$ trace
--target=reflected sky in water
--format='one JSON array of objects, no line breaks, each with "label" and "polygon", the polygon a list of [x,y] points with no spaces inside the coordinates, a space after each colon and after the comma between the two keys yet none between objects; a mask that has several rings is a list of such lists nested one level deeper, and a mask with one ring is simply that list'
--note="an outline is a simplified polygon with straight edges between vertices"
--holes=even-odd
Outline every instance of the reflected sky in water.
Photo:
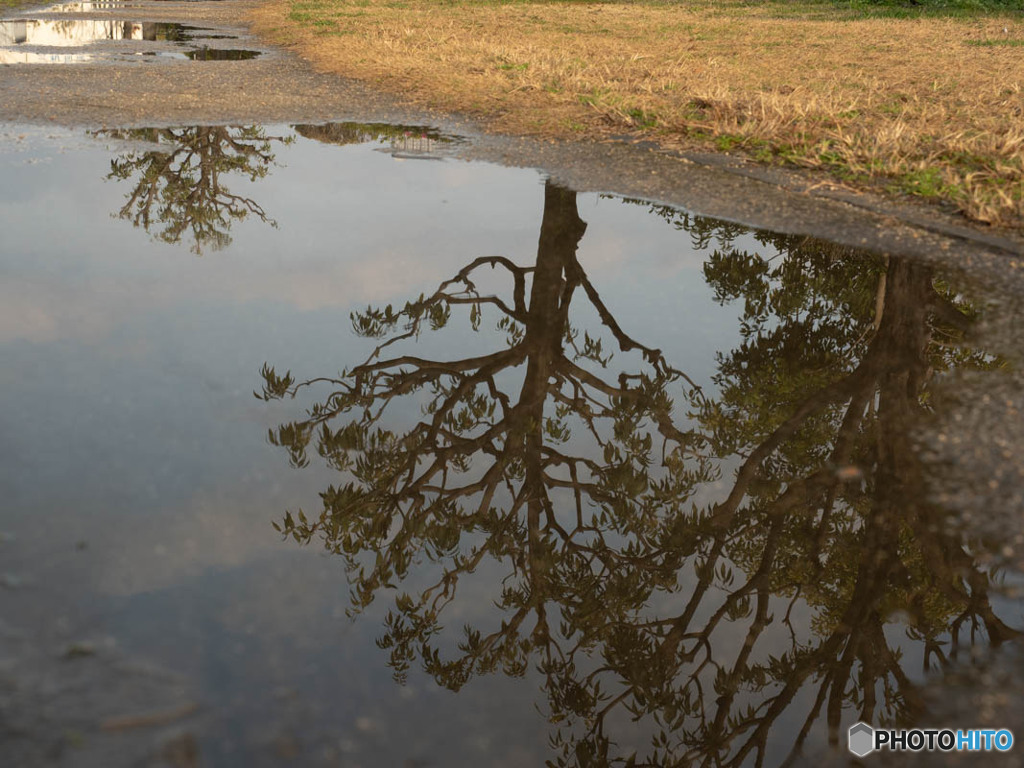
[{"label": "reflected sky in water", "polygon": [[[61,64],[108,61],[140,61],[173,58],[203,61],[226,60],[248,60],[259,56],[261,52],[239,49],[211,49],[205,44],[212,40],[234,39],[233,35],[217,34],[214,30],[177,23],[125,21],[120,20],[51,18],[35,19],[21,18],[0,20],[0,64],[43,63]],[[57,5],[44,9],[45,13],[60,13],[93,9],[71,8]],[[188,50],[181,49],[189,45],[195,46]]]},{"label": "reflected sky in water", "polygon": [[[174,673],[198,712],[182,722],[208,764],[308,765],[610,763],[636,752],[652,762],[780,763],[798,742],[815,755],[857,718],[920,719],[923,671],[952,659],[951,627],[965,646],[1013,639],[1022,625],[1020,603],[1000,593],[1002,545],[975,540],[970,551],[929,496],[930,480],[912,435],[952,369],[1000,377],[1014,365],[1004,350],[964,345],[990,300],[931,267],[806,239],[768,235],[643,203],[561,189],[532,171],[453,161],[458,142],[421,128],[347,124],[334,126],[194,128],[93,132],[7,131],[0,139],[0,202],[0,387],[16,407],[0,412],[1,571],[9,576],[4,623],[52,650],[85,641]],[[153,758],[153,741],[97,734],[89,719],[56,729],[32,722],[11,749],[102,766],[112,754]],[[129,693],[91,696],[96,719],[180,705]],[[44,691],[31,676],[19,708],[49,711],[81,694]]]}]

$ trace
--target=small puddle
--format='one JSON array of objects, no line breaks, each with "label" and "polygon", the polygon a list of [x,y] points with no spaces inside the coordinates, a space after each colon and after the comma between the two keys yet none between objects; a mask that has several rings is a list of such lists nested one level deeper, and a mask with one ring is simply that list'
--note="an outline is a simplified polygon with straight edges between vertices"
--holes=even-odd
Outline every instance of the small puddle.
[{"label": "small puddle", "polygon": [[198,49],[187,51],[184,55],[187,59],[195,61],[235,61],[250,60],[262,55],[258,51],[239,49],[214,49],[203,47]]},{"label": "small puddle", "polygon": [[[952,698],[968,707],[958,727],[1012,728],[1023,712],[1018,645],[1024,625],[1024,475],[1017,448],[1024,410],[1019,287],[983,285],[954,268],[696,216],[668,205],[567,189],[533,171],[458,160],[464,141],[427,127],[339,123],[290,126],[200,126],[80,132],[17,128],[0,137],[0,389],[16,407],[0,412],[2,618],[0,684],[13,725],[0,731],[0,750],[12,765],[47,764],[50,755],[72,755],[75,766],[152,765],[183,749],[193,764],[308,765],[782,764],[847,762],[845,730],[858,721],[946,725]],[[1006,674],[963,674],[990,663]]]},{"label": "small puddle", "polygon": [[[0,45],[30,45],[50,47],[63,47],[82,46],[101,41],[137,40],[142,41],[188,42],[200,37],[208,37],[202,34],[207,29],[176,23],[150,22],[136,22],[109,20],[70,19],[42,20],[27,19],[0,21]],[[215,39],[221,39],[226,36],[219,36]]]},{"label": "small puddle", "polygon": [[[217,34],[214,30],[177,23],[149,22],[91,19],[16,19],[0,21],[0,63],[73,63],[107,61],[131,62],[142,56],[156,58],[202,61],[234,61],[249,60],[262,55],[259,51],[240,49],[213,49],[203,45],[201,41],[237,39],[233,35]],[[134,43],[171,44],[163,48],[140,50]]]},{"label": "small puddle", "polygon": [[100,11],[117,10],[138,7],[138,5],[128,2],[113,2],[77,2],[58,4],[46,7],[42,12],[49,13],[83,13]]}]

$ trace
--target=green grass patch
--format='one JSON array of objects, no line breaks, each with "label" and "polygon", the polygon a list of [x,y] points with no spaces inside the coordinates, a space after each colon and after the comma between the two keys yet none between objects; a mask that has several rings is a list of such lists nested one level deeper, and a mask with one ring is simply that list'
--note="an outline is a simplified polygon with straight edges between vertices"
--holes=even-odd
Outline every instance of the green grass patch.
[{"label": "green grass patch", "polygon": [[967,45],[979,47],[996,47],[1000,46],[1009,47],[1024,47],[1024,39],[1015,39],[1007,38],[1005,39],[971,40],[966,41]]},{"label": "green grass patch", "polygon": [[642,129],[649,129],[655,127],[658,122],[657,116],[652,112],[643,110],[642,108],[632,108],[625,111],[626,113],[635,126]]},{"label": "green grass patch", "polygon": [[743,137],[730,134],[723,134],[716,137],[715,142],[716,148],[720,151],[728,151],[738,146],[743,145],[744,141]]},{"label": "green grass patch", "polygon": [[[874,18],[912,19],[923,18],[974,18],[979,16],[1017,14],[1024,10],[1024,4],[1019,0],[802,0],[794,3],[783,0],[768,0],[762,6],[776,18],[811,18],[837,20],[847,19],[852,20]],[[742,7],[747,4],[740,0],[719,7]]]},{"label": "green grass patch", "polygon": [[895,191],[898,191],[926,198],[945,198],[950,199],[955,198],[957,190],[946,183],[943,178],[940,170],[936,168],[926,168],[904,174],[896,180]]},{"label": "green grass patch", "polygon": [[17,10],[35,7],[42,7],[46,3],[42,3],[37,0],[0,0],[0,13],[4,13]]}]

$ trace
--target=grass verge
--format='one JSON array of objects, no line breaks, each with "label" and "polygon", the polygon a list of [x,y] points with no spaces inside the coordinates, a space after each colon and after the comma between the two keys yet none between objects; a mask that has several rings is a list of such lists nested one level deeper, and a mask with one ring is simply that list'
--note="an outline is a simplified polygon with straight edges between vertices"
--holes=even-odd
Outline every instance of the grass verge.
[{"label": "grass verge", "polygon": [[40,4],[38,0],[0,0],[0,16],[13,11],[34,6]]},{"label": "grass verge", "polygon": [[476,115],[498,131],[547,136],[599,138],[626,133],[645,135],[668,147],[741,152],[761,161],[826,170],[843,184],[875,187],[951,204],[975,221],[1024,229],[1024,16],[1018,11],[968,13],[970,6],[927,7],[915,14],[902,7],[851,2],[841,8],[821,2],[747,4],[708,0],[618,2],[469,0],[271,0],[253,13],[255,32],[294,47],[319,68],[372,83],[426,106]]}]

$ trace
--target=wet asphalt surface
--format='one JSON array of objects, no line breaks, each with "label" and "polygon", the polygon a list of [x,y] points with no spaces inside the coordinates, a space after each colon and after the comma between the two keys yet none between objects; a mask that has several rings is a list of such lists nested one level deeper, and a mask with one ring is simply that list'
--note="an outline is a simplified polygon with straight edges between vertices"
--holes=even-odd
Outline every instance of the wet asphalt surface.
[{"label": "wet asphalt surface", "polygon": [[[579,191],[603,191],[678,205],[699,214],[780,231],[812,235],[876,251],[919,257],[960,270],[997,300],[1001,310],[983,331],[987,344],[1019,363],[1022,334],[1021,308],[1024,295],[1024,236],[974,226],[951,213],[914,204],[897,203],[828,186],[821,177],[761,167],[728,156],[667,154],[652,145],[624,140],[607,143],[571,143],[492,135],[464,118],[415,110],[360,84],[319,73],[288,51],[273,48],[249,36],[242,22],[253,1],[175,2],[147,0],[118,7],[88,10],[88,18],[186,23],[229,38],[218,40],[218,47],[259,51],[260,57],[246,61],[195,61],[172,59],[147,62],[110,61],[69,65],[37,64],[0,65],[0,122],[87,127],[116,127],[244,123],[389,122],[429,126],[468,138],[460,157],[541,169]],[[975,392],[970,376],[964,376],[944,423],[933,424],[920,436],[925,451],[948,470],[937,491],[952,509],[989,509],[992,515],[965,521],[983,534],[995,531],[1007,538],[1010,567],[1021,567],[1024,522],[1024,376],[1018,371],[1005,378],[1002,392]],[[981,719],[994,723],[1020,723],[1024,706],[1018,653],[964,673],[969,679],[955,696],[944,686],[935,691],[938,712],[947,711],[950,722]],[[32,658],[31,645],[15,628],[0,626],[0,636]],[[943,440],[954,424],[957,431],[972,435],[968,444]],[[40,18],[38,9],[7,15]],[[97,669],[96,678],[110,682],[110,672]],[[74,12],[55,14],[50,18],[76,18]]]}]

